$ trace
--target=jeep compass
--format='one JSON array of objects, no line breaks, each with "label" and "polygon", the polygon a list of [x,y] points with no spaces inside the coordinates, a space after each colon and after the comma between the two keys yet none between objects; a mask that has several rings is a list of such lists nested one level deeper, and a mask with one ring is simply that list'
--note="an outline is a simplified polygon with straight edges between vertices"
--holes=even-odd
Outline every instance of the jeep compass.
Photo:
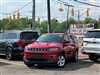
[{"label": "jeep compass", "polygon": [[24,55],[23,59],[25,64],[28,66],[30,66],[36,64],[54,64],[59,67],[60,67],[60,68],[65,66],[66,60],[67,58],[71,58],[72,61],[77,62],[78,58],[78,49],[77,45],[75,41],[71,35],[67,33],[45,33],[47,34],[42,34],[36,41],[26,46],[24,50]]}]

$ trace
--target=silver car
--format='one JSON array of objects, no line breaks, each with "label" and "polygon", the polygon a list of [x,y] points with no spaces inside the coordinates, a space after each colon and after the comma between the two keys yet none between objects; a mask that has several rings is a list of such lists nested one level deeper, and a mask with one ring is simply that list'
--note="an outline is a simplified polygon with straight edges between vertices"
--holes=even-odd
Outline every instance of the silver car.
[{"label": "silver car", "polygon": [[95,61],[97,61],[100,57],[100,29],[92,29],[94,30],[89,30],[86,34],[83,40],[83,44],[82,51],[81,49],[82,54],[87,54],[88,55],[90,60]]}]

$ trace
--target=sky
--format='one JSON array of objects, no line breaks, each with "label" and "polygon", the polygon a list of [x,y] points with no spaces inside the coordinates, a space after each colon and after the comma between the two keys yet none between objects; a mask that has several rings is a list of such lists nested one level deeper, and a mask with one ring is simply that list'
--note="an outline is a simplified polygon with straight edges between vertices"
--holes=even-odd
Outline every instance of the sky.
[{"label": "sky", "polygon": [[[96,7],[92,6],[79,3],[73,0],[50,0],[50,9],[51,19],[55,18],[56,19],[60,22],[66,21],[67,19],[67,14],[68,6],[65,6],[64,3],[70,4],[71,5],[75,7],[70,7],[69,8],[69,14],[68,16],[73,18],[77,20],[78,20],[78,11],[80,12],[79,17],[80,15],[80,20],[84,20],[86,18],[86,14],[85,13],[88,7],[89,9],[89,17],[94,19],[98,20],[100,13],[100,8],[98,7]],[[32,0],[0,0],[0,19],[2,19],[13,15],[14,13],[15,15],[19,12],[17,10],[21,8],[26,5],[27,5],[27,6],[20,10],[19,11],[21,16],[19,17],[24,18],[27,16],[29,17],[27,18],[32,18]],[[37,19],[35,19],[37,22],[39,16],[40,20],[41,21],[47,20],[47,0],[35,0],[35,18]],[[100,6],[100,0],[78,0],[78,1],[94,4]],[[72,17],[70,12],[72,8],[74,8],[75,13],[74,17],[73,15]],[[63,7],[63,11],[62,12],[57,10],[61,7],[62,9]],[[31,3],[28,5],[26,4]]]}]

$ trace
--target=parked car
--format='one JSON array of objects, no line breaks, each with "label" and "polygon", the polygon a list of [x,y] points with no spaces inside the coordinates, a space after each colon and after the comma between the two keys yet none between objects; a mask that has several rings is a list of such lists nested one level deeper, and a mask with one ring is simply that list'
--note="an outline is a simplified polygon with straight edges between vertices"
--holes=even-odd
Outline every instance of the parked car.
[{"label": "parked car", "polygon": [[35,40],[39,37],[38,32],[29,30],[30,31],[24,31],[14,30],[16,31],[13,30],[11,31],[7,31],[3,33],[2,32],[2,37],[0,39],[0,55],[6,55],[6,58],[9,60],[13,59],[17,56],[23,56],[24,47],[32,42],[32,40]]},{"label": "parked car", "polygon": [[66,60],[67,58],[73,60],[71,61],[77,62],[78,60],[78,48],[76,43],[74,39],[75,38],[69,35],[71,34],[65,33],[45,33],[47,34],[42,34],[35,42],[26,46],[24,50],[24,55],[23,60],[25,64],[25,65],[30,66],[36,64],[54,64],[59,67],[60,67],[60,68],[65,66]]},{"label": "parked car", "polygon": [[0,30],[0,40],[2,37],[2,32]]},{"label": "parked car", "polygon": [[81,51],[83,55],[84,54],[88,55],[90,60],[93,61],[97,61],[100,57],[100,29],[92,29],[94,30],[89,30],[86,34],[86,35],[83,40],[83,46]]}]

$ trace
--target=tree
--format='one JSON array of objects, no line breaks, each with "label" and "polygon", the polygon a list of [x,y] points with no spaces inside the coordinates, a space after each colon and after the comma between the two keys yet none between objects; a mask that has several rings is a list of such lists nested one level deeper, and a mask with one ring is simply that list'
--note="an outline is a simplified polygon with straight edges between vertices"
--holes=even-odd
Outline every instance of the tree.
[{"label": "tree", "polygon": [[95,19],[89,18],[85,18],[84,23],[97,23],[97,20]]},{"label": "tree", "polygon": [[0,20],[0,29],[4,28],[5,26],[9,21],[6,19],[2,19],[4,20]]}]

